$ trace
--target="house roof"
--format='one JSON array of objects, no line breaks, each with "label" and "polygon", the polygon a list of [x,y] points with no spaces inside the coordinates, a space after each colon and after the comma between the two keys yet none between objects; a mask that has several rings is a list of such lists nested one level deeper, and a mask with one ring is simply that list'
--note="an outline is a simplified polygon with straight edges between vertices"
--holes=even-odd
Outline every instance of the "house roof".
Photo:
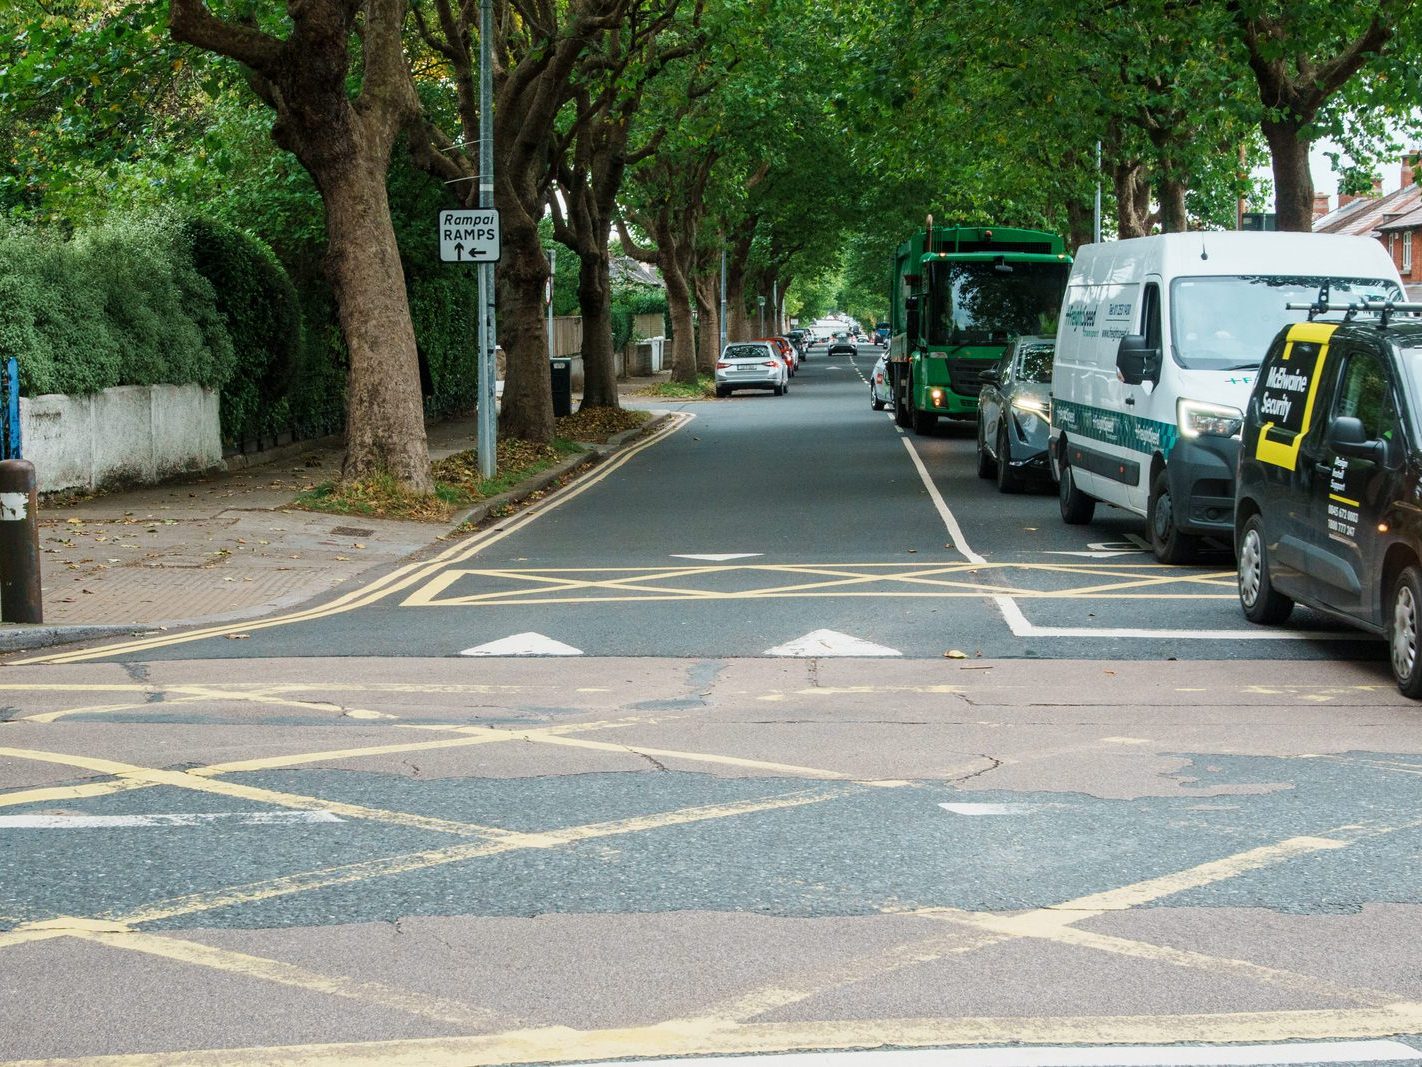
[{"label": "house roof", "polygon": [[660,288],[663,284],[660,273],[656,268],[624,255],[611,255],[609,262],[610,280],[615,284],[636,284],[652,286]]},{"label": "house roof", "polygon": [[1397,217],[1383,222],[1378,228],[1382,231],[1395,231],[1422,227],[1422,203],[1412,210],[1405,212]]},{"label": "house roof", "polygon": [[1422,204],[1422,188],[1414,184],[1405,186],[1376,199],[1368,198],[1353,201],[1315,223],[1314,232],[1322,232],[1365,236],[1376,234],[1383,223],[1385,216],[1407,213]]}]

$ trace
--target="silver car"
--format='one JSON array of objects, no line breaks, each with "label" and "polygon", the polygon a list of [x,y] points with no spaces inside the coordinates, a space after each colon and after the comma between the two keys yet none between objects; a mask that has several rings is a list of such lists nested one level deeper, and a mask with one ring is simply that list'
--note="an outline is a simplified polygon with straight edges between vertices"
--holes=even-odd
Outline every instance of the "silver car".
[{"label": "silver car", "polygon": [[723,350],[716,364],[715,375],[717,397],[728,397],[734,389],[745,388],[770,389],[777,397],[788,392],[788,366],[770,342],[751,341],[730,343]]},{"label": "silver car", "polygon": [[888,352],[880,354],[871,373],[870,383],[870,398],[871,408],[876,411],[882,410],[892,402],[891,384],[887,368]]},{"label": "silver car", "polygon": [[995,478],[1000,492],[1019,492],[1030,478],[1050,478],[1047,450],[1050,406],[1050,389],[1055,339],[1043,336],[1018,337],[998,365],[981,372],[982,387],[979,399],[977,460],[979,477]]}]

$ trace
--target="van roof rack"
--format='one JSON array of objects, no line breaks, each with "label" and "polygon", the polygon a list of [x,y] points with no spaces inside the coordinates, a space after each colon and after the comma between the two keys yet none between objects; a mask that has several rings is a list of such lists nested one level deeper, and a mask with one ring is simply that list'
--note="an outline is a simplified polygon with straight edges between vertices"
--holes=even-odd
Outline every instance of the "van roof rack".
[{"label": "van roof rack", "polygon": [[1316,315],[1332,312],[1345,312],[1344,322],[1352,322],[1359,313],[1376,314],[1380,316],[1379,326],[1386,327],[1394,313],[1422,313],[1422,303],[1401,301],[1369,299],[1344,303],[1329,301],[1327,286],[1320,290],[1319,299],[1311,303],[1286,303],[1287,310],[1308,310],[1308,321],[1313,322]]}]

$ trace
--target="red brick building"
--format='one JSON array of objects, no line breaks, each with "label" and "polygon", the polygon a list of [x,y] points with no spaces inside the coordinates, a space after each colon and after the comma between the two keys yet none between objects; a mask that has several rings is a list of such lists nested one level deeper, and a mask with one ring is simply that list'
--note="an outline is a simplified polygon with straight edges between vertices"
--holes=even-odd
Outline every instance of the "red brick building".
[{"label": "red brick building", "polygon": [[1385,245],[1397,266],[1412,299],[1422,299],[1422,190],[1415,182],[1413,165],[1419,155],[1413,151],[1401,161],[1400,187],[1391,193],[1381,194],[1379,181],[1372,195],[1359,197],[1340,195],[1338,208],[1315,220],[1314,231],[1319,232],[1373,236]]}]

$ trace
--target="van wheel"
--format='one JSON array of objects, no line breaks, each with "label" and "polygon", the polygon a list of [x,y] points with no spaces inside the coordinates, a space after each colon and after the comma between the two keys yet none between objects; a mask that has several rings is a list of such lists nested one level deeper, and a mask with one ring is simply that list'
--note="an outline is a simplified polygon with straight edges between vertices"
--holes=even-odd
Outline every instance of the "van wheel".
[{"label": "van wheel", "polygon": [[1247,520],[1237,540],[1237,564],[1239,597],[1245,617],[1255,624],[1272,625],[1282,623],[1292,611],[1295,602],[1274,590],[1270,576],[1261,516],[1255,514]]},{"label": "van wheel", "polygon": [[1399,689],[1403,695],[1414,699],[1422,697],[1422,658],[1419,654],[1418,643],[1419,620],[1422,620],[1422,573],[1416,565],[1410,565],[1402,571],[1393,587],[1387,619],[1387,632],[1392,670]]},{"label": "van wheel", "polygon": [[1177,525],[1174,503],[1170,493],[1166,470],[1163,466],[1153,479],[1147,517],[1153,551],[1158,561],[1170,565],[1191,563],[1197,554],[1200,541],[1198,537],[1182,532]]},{"label": "van wheel", "polygon": [[1060,464],[1059,497],[1060,511],[1063,522],[1069,525],[1083,525],[1089,523],[1094,515],[1095,499],[1079,490],[1075,485],[1072,470],[1067,459],[1065,449],[1063,449]]}]

